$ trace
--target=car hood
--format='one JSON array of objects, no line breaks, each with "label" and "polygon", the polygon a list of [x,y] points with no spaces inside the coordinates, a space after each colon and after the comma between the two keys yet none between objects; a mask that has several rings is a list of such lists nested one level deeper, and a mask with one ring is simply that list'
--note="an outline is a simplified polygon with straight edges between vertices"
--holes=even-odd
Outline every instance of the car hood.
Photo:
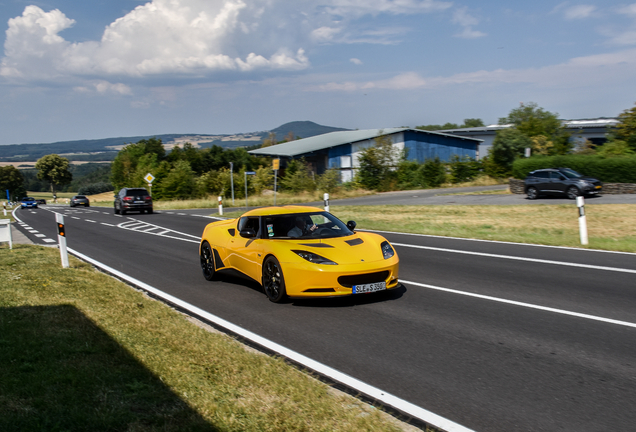
[{"label": "car hood", "polygon": [[[301,250],[314,253],[324,257],[342,265],[351,264],[356,264],[362,262],[372,262],[385,260],[384,259],[380,244],[387,240],[377,234],[356,232],[352,236],[322,239],[277,240],[270,240],[277,242],[285,242],[290,250]],[[292,253],[294,258],[297,256]]]}]

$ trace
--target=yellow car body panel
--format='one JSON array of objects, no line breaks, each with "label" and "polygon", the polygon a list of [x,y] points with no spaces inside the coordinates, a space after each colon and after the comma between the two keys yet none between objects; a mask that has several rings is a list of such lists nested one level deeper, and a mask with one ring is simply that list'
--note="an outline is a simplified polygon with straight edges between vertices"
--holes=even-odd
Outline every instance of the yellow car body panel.
[{"label": "yellow car body panel", "polygon": [[[215,253],[215,270],[234,269],[262,284],[263,262],[269,256],[274,256],[280,264],[284,277],[286,294],[291,297],[326,297],[348,295],[352,295],[352,285],[373,282],[386,282],[386,289],[392,289],[398,286],[399,259],[394,249],[391,257],[385,259],[381,244],[388,241],[378,234],[363,232],[354,232],[349,235],[329,238],[268,238],[264,235],[254,238],[242,238],[239,231],[239,219],[246,217],[261,217],[322,212],[320,208],[300,206],[287,206],[256,209],[246,213],[240,218],[209,223],[202,234],[201,244],[208,242]],[[304,251],[316,254],[336,264],[320,264],[306,260],[293,251]]]}]

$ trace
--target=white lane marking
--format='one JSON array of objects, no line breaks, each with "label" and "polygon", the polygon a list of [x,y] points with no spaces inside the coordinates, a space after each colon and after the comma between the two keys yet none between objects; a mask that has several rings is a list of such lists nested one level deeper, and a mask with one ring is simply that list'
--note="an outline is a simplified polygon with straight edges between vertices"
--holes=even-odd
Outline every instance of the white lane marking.
[{"label": "white lane marking", "polygon": [[[150,224],[131,219],[131,221],[121,222],[117,227],[130,230],[137,232],[154,235],[179,240],[200,244],[200,236],[196,236],[152,224]],[[196,239],[194,240],[167,235],[164,233],[172,233]],[[163,230],[160,232],[150,232],[153,230]]]},{"label": "white lane marking", "polygon": [[116,225],[108,223],[101,222],[101,225],[109,226],[111,227],[115,227]]},{"label": "white lane marking", "polygon": [[606,318],[598,316],[586,314],[548,307],[533,304],[510,300],[468,292],[447,288],[399,279],[402,284],[408,284],[440,291],[488,300],[508,304],[534,309],[545,311],[592,320],[619,325],[623,326],[636,328],[636,323]]},{"label": "white lane marking", "polygon": [[496,258],[523,261],[557,265],[583,268],[601,270],[636,274],[636,270],[620,268],[574,263],[548,260],[522,257],[478,252],[433,247],[417,245],[413,245],[400,243],[395,243],[391,242],[392,245],[413,248],[422,249],[445,252],[472,255]]},{"label": "white lane marking", "polygon": [[77,220],[81,220],[79,217],[71,216],[71,218]]},{"label": "white lane marking", "polygon": [[436,427],[449,432],[473,432],[472,430],[377,388],[303,355],[236,325],[162,291],[84,255],[68,247],[69,252],[81,259],[142,289],[174,305],[187,310],[192,314],[226,329],[269,350],[277,353],[321,374],[335,381],[340,382],[363,394]]},{"label": "white lane marking", "polygon": [[57,241],[56,240],[47,238],[44,238],[43,241],[48,243],[52,243]]},{"label": "white lane marking", "polygon": [[40,237],[38,238],[46,237],[46,235],[42,234],[35,234],[35,237]]},{"label": "white lane marking", "polygon": [[603,250],[562,246],[545,245],[524,243],[489,240],[464,238],[445,236],[440,236],[424,234],[409,233],[366,229],[357,229],[361,231],[381,233],[420,237],[426,237],[442,239],[462,240],[462,241],[491,243],[515,245],[527,246],[541,248],[548,248],[572,250],[577,251],[594,252],[598,252],[614,254],[622,254],[636,256],[636,253]]},{"label": "white lane marking", "polygon": [[94,223],[98,223],[97,222],[93,220],[85,219],[86,222]]}]

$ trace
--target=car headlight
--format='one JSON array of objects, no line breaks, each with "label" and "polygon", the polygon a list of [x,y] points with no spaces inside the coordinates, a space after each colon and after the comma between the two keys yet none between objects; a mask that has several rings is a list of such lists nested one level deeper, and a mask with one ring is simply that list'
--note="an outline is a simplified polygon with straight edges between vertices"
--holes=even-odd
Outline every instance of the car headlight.
[{"label": "car headlight", "polygon": [[338,265],[338,264],[326,258],[311,252],[299,250],[293,250],[292,252],[296,253],[300,257],[308,261],[316,264],[331,265]]},{"label": "car headlight", "polygon": [[395,254],[395,252],[392,247],[389,243],[388,241],[384,241],[381,245],[382,252],[385,260],[386,259],[393,257]]}]

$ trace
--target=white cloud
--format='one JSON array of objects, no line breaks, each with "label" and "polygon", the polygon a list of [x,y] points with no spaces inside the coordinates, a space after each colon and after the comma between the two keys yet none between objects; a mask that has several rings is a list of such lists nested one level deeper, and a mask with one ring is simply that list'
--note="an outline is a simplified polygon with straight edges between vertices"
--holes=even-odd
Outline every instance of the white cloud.
[{"label": "white cloud", "polygon": [[461,32],[454,36],[469,39],[473,39],[486,36],[486,34],[480,31],[474,30],[473,27],[479,24],[479,19],[473,15],[469,13],[467,8],[466,7],[462,8],[458,8],[454,10],[453,15],[452,22],[459,25],[463,28]]},{"label": "white cloud", "polygon": [[362,65],[363,63],[362,61],[356,58],[352,58],[351,57],[350,62],[356,65]]},{"label": "white cloud", "polygon": [[577,5],[570,7],[564,9],[564,15],[567,20],[572,20],[590,18],[596,10],[596,6],[590,5]]},{"label": "white cloud", "polygon": [[449,2],[430,0],[331,0],[331,6],[327,7],[328,12],[334,15],[343,16],[360,16],[369,14],[373,15],[381,13],[401,14],[425,13],[442,11],[451,7],[453,2]]},{"label": "white cloud", "polygon": [[[106,28],[100,41],[72,43],[61,37],[58,33],[74,24],[74,20],[68,18],[58,10],[46,12],[36,6],[28,6],[21,16],[9,20],[5,48],[5,56],[0,64],[0,76],[16,78],[51,79],[61,76],[117,76],[140,77],[162,74],[204,75],[216,71],[251,71],[260,69],[297,70],[308,67],[309,62],[301,46],[288,46],[283,38],[272,37],[272,22],[260,23],[263,8],[248,8],[243,0],[155,0],[140,6],[113,22]],[[259,3],[267,0],[254,0]]]},{"label": "white cloud", "polygon": [[436,89],[449,86],[472,84],[490,84],[495,85],[503,83],[522,84],[531,84],[541,87],[568,87],[574,85],[601,85],[609,79],[628,79],[636,73],[636,49],[612,53],[573,58],[566,62],[541,68],[519,69],[512,69],[508,70],[500,69],[488,71],[484,70],[458,74],[445,77],[434,77],[426,78],[414,72],[400,74],[392,78],[373,81],[364,81],[360,82],[348,81],[340,83],[334,82],[307,88],[311,91],[346,91],[350,92],[369,89],[407,90],[424,89]]}]

